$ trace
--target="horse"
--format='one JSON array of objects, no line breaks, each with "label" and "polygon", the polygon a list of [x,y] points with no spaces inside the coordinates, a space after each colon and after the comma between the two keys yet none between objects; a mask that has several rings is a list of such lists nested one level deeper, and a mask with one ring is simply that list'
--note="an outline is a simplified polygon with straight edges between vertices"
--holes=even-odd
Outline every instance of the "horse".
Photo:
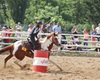
[{"label": "horse", "polygon": [[[17,61],[13,62],[16,64],[21,68],[23,68],[23,66],[22,66],[18,63],[18,59],[20,61],[22,61],[24,58],[26,56],[30,58],[33,58],[34,57],[32,53],[30,51],[31,44],[27,41],[24,41],[21,40],[17,41],[14,43],[5,47],[0,50],[0,54],[1,54],[6,51],[9,51],[11,53],[5,58],[4,63],[4,67],[6,67],[6,65],[7,61],[13,57],[14,55],[17,59]],[[59,44],[57,37],[56,39],[57,33],[56,36],[54,32],[53,32],[49,34],[48,34],[43,41],[39,41],[39,43],[37,44],[40,49],[41,51],[41,49],[44,50],[48,50],[49,51],[49,55],[48,57],[49,59],[51,48],[52,50],[53,44],[54,44],[58,46]],[[54,62],[50,61],[51,62],[54,64],[61,70],[58,65],[57,66]]]}]

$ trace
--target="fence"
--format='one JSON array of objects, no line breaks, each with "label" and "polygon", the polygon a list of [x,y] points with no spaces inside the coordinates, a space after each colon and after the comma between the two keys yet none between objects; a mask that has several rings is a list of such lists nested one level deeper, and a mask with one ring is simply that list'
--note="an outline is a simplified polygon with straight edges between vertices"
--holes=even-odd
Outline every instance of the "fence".
[{"label": "fence", "polygon": [[[98,43],[97,39],[96,41],[91,41],[91,38],[89,38],[89,40],[88,41],[84,41],[83,39],[84,35],[82,34],[59,34],[59,38],[58,36],[60,43],[64,41],[68,42],[67,43],[67,44],[62,44],[62,49],[61,46],[57,48],[59,49],[55,51],[59,51],[72,52],[89,52],[89,51],[93,52],[94,50],[92,49],[99,48],[100,48],[100,46],[94,45],[96,46],[90,44],[92,43]],[[78,40],[83,44],[76,45],[77,44],[72,45],[68,45],[68,43],[70,40],[69,38],[72,37],[75,36],[77,36],[82,39]],[[17,39],[26,40],[27,38],[28,33],[26,32],[5,32],[7,33],[16,34],[17,33],[22,34],[22,37],[17,37],[18,38]],[[76,50],[72,50],[64,49],[67,47],[80,47],[84,49],[81,51]],[[10,37],[4,37],[0,36],[1,41],[3,39],[9,39],[7,38],[12,39],[16,39],[16,36],[15,38],[14,36]],[[96,38],[100,37],[100,36],[94,35],[86,35],[90,37],[94,37]],[[0,42],[1,45],[5,44],[3,45],[7,44],[5,45],[13,44],[11,43],[4,43]],[[89,44],[88,46],[84,46],[83,43],[85,42],[88,42]],[[39,33],[39,35],[46,35],[49,33]],[[67,39],[62,39],[61,35],[62,37],[62,35],[67,37],[65,38]],[[1,30],[0,33],[3,33]],[[73,39],[72,42],[75,42]],[[56,50],[51,50],[54,51]],[[55,48],[56,48],[56,47],[55,46]]]}]

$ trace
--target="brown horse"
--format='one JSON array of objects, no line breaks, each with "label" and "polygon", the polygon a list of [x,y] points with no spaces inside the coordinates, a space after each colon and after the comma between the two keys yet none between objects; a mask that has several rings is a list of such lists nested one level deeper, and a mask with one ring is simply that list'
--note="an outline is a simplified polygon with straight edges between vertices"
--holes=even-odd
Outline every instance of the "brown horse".
[{"label": "brown horse", "polygon": [[[14,56],[19,60],[20,60],[20,61],[24,59],[25,56],[32,58],[33,56],[31,52],[30,54],[30,46],[31,46],[29,42],[25,41],[20,41],[22,40],[18,41],[13,44],[9,45],[5,47],[0,50],[0,54],[6,51],[9,51],[10,53],[5,59],[4,63],[4,67],[6,67],[6,64],[8,60]],[[59,43],[57,38],[54,36],[58,36],[54,34],[56,33],[50,33],[50,34],[46,36],[46,37],[43,41],[39,42],[38,47],[40,47],[40,49],[51,51],[51,50],[53,46],[53,44],[57,44],[56,45]],[[22,68],[23,68],[19,63],[18,65],[18,61],[15,61],[16,64]]]}]

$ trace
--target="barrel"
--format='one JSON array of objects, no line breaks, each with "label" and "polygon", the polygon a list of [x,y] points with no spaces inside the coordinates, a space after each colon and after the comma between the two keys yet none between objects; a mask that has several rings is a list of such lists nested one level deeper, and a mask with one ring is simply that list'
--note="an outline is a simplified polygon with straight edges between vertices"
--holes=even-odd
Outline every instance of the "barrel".
[{"label": "barrel", "polygon": [[34,54],[33,63],[33,69],[32,67],[33,71],[38,72],[47,72],[48,58],[48,51],[42,50],[34,50]]}]

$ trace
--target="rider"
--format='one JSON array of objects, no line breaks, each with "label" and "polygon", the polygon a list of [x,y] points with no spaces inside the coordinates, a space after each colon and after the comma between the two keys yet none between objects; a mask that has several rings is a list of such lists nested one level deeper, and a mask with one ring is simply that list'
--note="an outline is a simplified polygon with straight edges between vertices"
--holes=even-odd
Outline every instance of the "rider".
[{"label": "rider", "polygon": [[38,21],[35,22],[35,25],[32,30],[29,34],[28,39],[28,41],[32,43],[32,47],[34,47],[31,49],[35,50],[33,49],[37,49],[36,43],[38,40],[38,36],[37,35],[39,32],[41,25],[42,27],[42,22],[38,20]]}]

